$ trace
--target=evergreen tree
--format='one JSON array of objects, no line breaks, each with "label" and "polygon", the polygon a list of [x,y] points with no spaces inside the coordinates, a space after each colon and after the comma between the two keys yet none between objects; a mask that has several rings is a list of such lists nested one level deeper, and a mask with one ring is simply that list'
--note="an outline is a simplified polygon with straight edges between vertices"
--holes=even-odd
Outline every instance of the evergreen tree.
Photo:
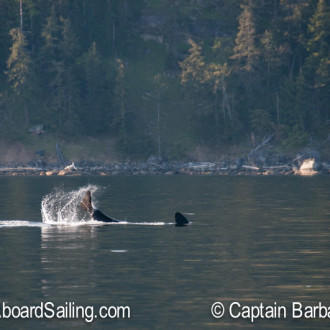
[{"label": "evergreen tree", "polygon": [[310,24],[307,26],[311,37],[308,39],[307,46],[308,55],[304,69],[304,81],[308,82],[308,85],[311,86],[309,94],[311,96],[308,103],[309,105],[309,112],[312,111],[310,119],[313,119],[315,124],[314,127],[317,129],[326,122],[330,115],[328,100],[330,93],[330,8],[324,0],[319,0],[314,14],[310,20]]},{"label": "evergreen tree", "polygon": [[192,83],[195,87],[199,88],[199,86],[203,83],[204,79],[204,72],[205,62],[204,58],[202,54],[202,47],[196,43],[191,39],[189,41],[190,47],[189,51],[189,55],[181,62],[179,64],[181,68],[181,83],[183,84]]},{"label": "evergreen tree", "polygon": [[[0,51],[0,73],[2,74],[7,68],[7,60],[10,54],[10,48],[12,45],[12,39],[9,32],[12,28],[17,27],[18,23],[17,10],[17,2],[10,0],[1,0],[0,3],[0,46],[1,44]],[[1,75],[0,78],[2,80],[6,77]]]},{"label": "evergreen tree", "polygon": [[119,143],[120,147],[123,151],[127,151],[129,149],[129,145],[128,134],[129,134],[128,127],[127,94],[126,90],[125,75],[125,67],[123,62],[119,57],[116,61],[116,74],[114,91],[115,103],[115,111],[116,113],[113,119],[112,125],[114,125],[117,130],[119,134]]},{"label": "evergreen tree", "polygon": [[235,39],[236,45],[233,50],[235,54],[230,58],[237,60],[237,71],[255,72],[257,66],[260,53],[255,44],[256,34],[255,27],[253,19],[252,2],[251,0],[248,3],[241,6],[243,10],[241,14],[238,19],[239,23],[239,30]]},{"label": "evergreen tree", "polygon": [[96,42],[93,42],[88,50],[81,58],[79,62],[82,67],[82,80],[84,83],[82,89],[82,94],[83,106],[80,110],[81,124],[84,128],[84,130],[88,135],[100,134],[108,131],[109,119],[110,114],[109,113],[109,98],[113,95],[109,91],[111,85],[107,78],[105,67],[96,46]]},{"label": "evergreen tree", "polygon": [[205,111],[204,102],[205,104],[205,95],[203,94],[205,85],[205,59],[202,53],[202,48],[201,44],[197,44],[192,39],[188,40],[190,45],[189,54],[182,62],[178,62],[181,69],[180,75],[181,83],[184,87],[185,95],[187,102],[190,106],[192,110],[193,114],[200,115]]},{"label": "evergreen tree", "polygon": [[43,83],[46,88],[50,92],[46,100],[48,111],[47,116],[49,125],[57,130],[67,130],[71,132],[76,125],[77,118],[75,111],[77,107],[79,96],[76,79],[76,59],[77,47],[76,38],[71,28],[71,24],[69,20],[57,15],[53,5],[51,15],[47,18],[47,22],[43,28],[42,35],[44,39],[44,43],[41,49],[40,56],[40,62],[42,70]]},{"label": "evergreen tree", "polygon": [[195,134],[198,136],[198,140],[202,143],[209,139],[214,139],[214,134],[210,134],[210,128],[204,129],[210,121],[210,116],[209,109],[213,107],[210,104],[210,90],[205,90],[205,67],[206,69],[205,59],[202,53],[202,46],[191,39],[189,41],[190,47],[189,54],[179,65],[181,69],[180,75],[181,83],[184,87],[184,92],[186,104],[188,105],[191,110],[189,121],[193,122]]},{"label": "evergreen tree", "polygon": [[63,97],[62,112],[65,118],[67,125],[66,129],[72,132],[77,123],[77,117],[76,110],[80,104],[79,99],[79,95],[77,83],[77,67],[76,62],[78,50],[77,39],[72,29],[70,20],[60,17],[61,31],[61,38],[59,43],[59,47],[60,57],[62,57],[63,66],[64,70],[63,75]]},{"label": "evergreen tree", "polygon": [[23,106],[25,115],[25,122],[28,127],[30,121],[29,114],[28,104],[31,90],[30,84],[32,84],[31,79],[31,59],[28,53],[27,48],[27,42],[25,36],[20,28],[15,28],[9,31],[13,41],[13,45],[10,49],[11,53],[7,61],[7,70],[6,74],[20,105]]},{"label": "evergreen tree", "polygon": [[[278,126],[280,123],[280,119],[278,99],[281,77],[281,61],[280,48],[275,39],[275,32],[272,26],[263,33],[261,39],[261,67],[263,70],[264,74],[260,76],[261,81],[259,86],[261,91],[258,96],[260,100],[258,105],[263,108],[250,111],[251,117],[251,127],[254,131],[263,133],[265,131],[265,127],[275,127],[275,123],[276,121]],[[256,128],[258,122],[262,123],[260,129]],[[260,114],[260,119],[259,121],[256,114]],[[272,122],[272,124],[268,123]]]},{"label": "evergreen tree", "polygon": [[249,130],[249,113],[258,106],[260,87],[259,62],[260,52],[256,45],[256,31],[255,27],[252,0],[248,0],[245,4],[241,5],[242,12],[238,18],[238,32],[235,41],[236,44],[233,49],[234,54],[230,57],[234,62],[232,66],[232,76],[233,78],[237,77],[238,81],[236,93],[240,94],[238,108],[239,106],[240,121],[244,124],[246,129]]},{"label": "evergreen tree", "polygon": [[278,29],[278,43],[280,47],[282,57],[281,59],[283,71],[286,76],[290,75],[292,79],[299,74],[306,54],[305,47],[307,27],[312,8],[313,7],[309,4],[315,2],[310,0],[301,1],[295,0],[296,1],[281,0],[279,6],[279,22],[277,23]]},{"label": "evergreen tree", "polygon": [[261,41],[263,47],[262,52],[262,56],[266,65],[267,78],[266,78],[268,90],[271,90],[272,85],[276,84],[277,80],[278,80],[278,76],[277,72],[279,68],[281,63],[280,59],[279,48],[274,39],[274,35],[273,31],[267,29],[262,36]]},{"label": "evergreen tree", "polygon": [[[232,110],[229,99],[226,80],[229,75],[229,69],[227,63],[221,64],[215,62],[205,63],[205,59],[202,53],[202,46],[190,41],[191,47],[189,51],[190,55],[185,60],[180,63],[181,70],[181,82],[188,87],[187,90],[188,95],[192,92],[207,102],[211,102],[211,105],[203,105],[203,109],[198,112],[198,116],[209,117],[210,120],[209,125],[215,129],[207,129],[207,134],[214,144],[218,145],[220,141],[221,129],[222,127],[222,136],[224,136],[224,132],[229,133],[227,122],[232,120]],[[219,109],[221,109],[223,119],[221,124],[220,122]],[[204,104],[200,100],[198,100],[198,104]],[[210,132],[214,132],[214,134],[210,134]]]},{"label": "evergreen tree", "polygon": [[43,44],[41,47],[39,54],[39,72],[40,82],[43,89],[45,112],[45,123],[50,127],[56,129],[61,125],[62,116],[60,116],[60,112],[63,100],[62,97],[63,91],[62,87],[63,79],[62,75],[64,71],[64,67],[62,59],[59,56],[59,50],[60,28],[54,5],[51,8],[51,13],[47,18],[46,23],[43,27],[41,33],[43,40]]},{"label": "evergreen tree", "polygon": [[316,83],[315,87],[321,87],[328,83],[329,83],[329,79],[330,55],[330,7],[326,4],[325,0],[319,0],[315,13],[311,19],[308,26],[311,36],[308,41],[307,48],[309,55],[307,60],[314,68],[316,76]]},{"label": "evergreen tree", "polygon": [[114,91],[116,100],[116,105],[118,110],[118,114],[115,120],[114,124],[124,130],[125,130],[126,124],[127,111],[126,98],[125,77],[124,73],[125,67],[123,62],[119,57],[116,61],[116,77],[115,81],[116,83]]},{"label": "evergreen tree", "polygon": [[162,157],[162,123],[163,117],[161,113],[161,95],[166,85],[162,82],[162,78],[160,74],[158,72],[158,74],[154,76],[153,80],[154,84],[154,93],[156,109],[157,118],[156,123],[157,123],[156,128],[157,143],[158,149],[158,158],[161,159]]}]

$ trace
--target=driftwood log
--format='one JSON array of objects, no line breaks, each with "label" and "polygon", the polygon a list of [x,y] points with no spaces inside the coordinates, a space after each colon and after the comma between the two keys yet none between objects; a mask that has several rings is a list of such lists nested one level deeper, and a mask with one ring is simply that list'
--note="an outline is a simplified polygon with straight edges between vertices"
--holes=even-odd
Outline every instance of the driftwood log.
[{"label": "driftwood log", "polygon": [[253,158],[257,151],[261,150],[263,148],[273,139],[274,135],[275,134],[271,134],[264,137],[261,143],[259,144],[249,152],[248,157],[248,162],[254,166],[256,165]]}]

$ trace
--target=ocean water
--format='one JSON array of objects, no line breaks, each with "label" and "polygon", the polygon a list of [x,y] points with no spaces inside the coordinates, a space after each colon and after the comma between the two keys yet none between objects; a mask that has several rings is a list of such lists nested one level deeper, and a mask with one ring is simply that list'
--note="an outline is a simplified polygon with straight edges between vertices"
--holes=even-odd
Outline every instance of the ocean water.
[{"label": "ocean water", "polygon": [[[330,311],[328,318],[327,309],[330,305],[330,179],[326,176],[308,178],[296,177],[259,177],[118,176],[110,177],[0,177],[0,329],[80,329],[84,327],[98,329],[156,329],[270,328],[325,329],[330,327]],[[118,224],[104,224],[93,221],[78,208],[80,200],[87,189],[92,191],[94,205],[105,213],[123,221]],[[177,210],[181,212],[192,222],[187,227],[174,227],[174,214]],[[315,315],[305,314],[300,317],[298,308],[293,318],[292,303],[300,303],[302,312],[308,311],[308,306],[317,306]],[[212,315],[211,306],[216,302],[221,302],[225,309],[224,317],[217,318]],[[100,308],[109,313],[105,319],[99,313]],[[274,314],[279,306],[283,306],[281,315]],[[23,307],[32,311],[31,319]],[[13,314],[8,318],[9,308]],[[116,307],[130,307],[124,310]]]}]

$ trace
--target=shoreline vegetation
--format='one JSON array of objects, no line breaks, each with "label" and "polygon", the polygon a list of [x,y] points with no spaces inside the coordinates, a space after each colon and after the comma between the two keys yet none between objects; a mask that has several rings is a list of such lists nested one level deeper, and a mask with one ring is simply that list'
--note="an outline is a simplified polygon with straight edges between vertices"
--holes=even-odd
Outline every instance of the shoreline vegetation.
[{"label": "shoreline vegetation", "polygon": [[161,158],[151,154],[147,159],[139,158],[135,159],[126,157],[116,151],[113,141],[104,139],[85,139],[85,141],[61,140],[57,143],[55,137],[44,135],[42,139],[38,136],[30,136],[29,143],[0,141],[0,176],[109,176],[122,175],[126,176],[145,175],[175,175],[226,176],[231,175],[235,176],[258,175],[301,175],[308,176],[321,174],[326,175],[330,174],[329,147],[330,137],[322,142],[315,142],[308,147],[283,151],[276,143],[270,134],[256,144],[247,141],[245,145],[230,146],[220,149],[213,149],[198,147],[186,153],[184,157],[171,159]]},{"label": "shoreline vegetation", "polygon": [[264,165],[258,166],[246,164],[244,159],[240,158],[232,162],[227,161],[217,162],[177,162],[179,161],[167,162],[159,161],[152,157],[146,163],[134,162],[118,162],[107,165],[95,164],[84,162],[77,164],[73,163],[63,168],[56,165],[48,165],[43,167],[23,166],[17,166],[9,167],[0,166],[0,175],[3,176],[112,176],[121,175],[125,176],[146,175],[189,175],[194,176],[198,175],[207,176],[225,176],[232,175],[236,176],[259,175],[296,175],[309,176],[322,174],[326,175],[330,174],[330,163],[326,162],[318,162],[315,158],[301,159],[296,159],[287,164],[277,165]]},{"label": "shoreline vegetation", "polygon": [[296,175],[309,176],[322,174],[326,175],[330,174],[330,164],[325,162],[317,165],[316,170],[313,166],[304,168],[303,164],[310,163],[314,163],[316,159],[308,159],[299,167],[293,164],[273,166],[266,166],[260,167],[248,165],[237,166],[235,163],[230,164],[222,163],[201,162],[197,163],[172,162],[159,164],[147,163],[116,163],[112,165],[83,167],[72,164],[67,167],[63,169],[56,167],[47,166],[47,169],[36,167],[21,166],[13,167],[0,167],[0,176],[93,176],[110,176],[121,175],[125,176],[144,175],[188,175],[195,176],[199,175],[210,176],[227,176],[231,175],[236,176],[261,175]]}]

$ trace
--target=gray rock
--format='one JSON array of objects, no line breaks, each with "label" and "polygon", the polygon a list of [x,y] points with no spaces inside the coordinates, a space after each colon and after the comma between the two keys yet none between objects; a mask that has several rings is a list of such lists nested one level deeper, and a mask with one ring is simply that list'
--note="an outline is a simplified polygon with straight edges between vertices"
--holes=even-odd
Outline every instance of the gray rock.
[{"label": "gray rock", "polygon": [[320,163],[315,160],[314,158],[309,158],[311,159],[305,159],[299,169],[299,174],[302,175],[313,175],[318,174],[321,167]]}]

